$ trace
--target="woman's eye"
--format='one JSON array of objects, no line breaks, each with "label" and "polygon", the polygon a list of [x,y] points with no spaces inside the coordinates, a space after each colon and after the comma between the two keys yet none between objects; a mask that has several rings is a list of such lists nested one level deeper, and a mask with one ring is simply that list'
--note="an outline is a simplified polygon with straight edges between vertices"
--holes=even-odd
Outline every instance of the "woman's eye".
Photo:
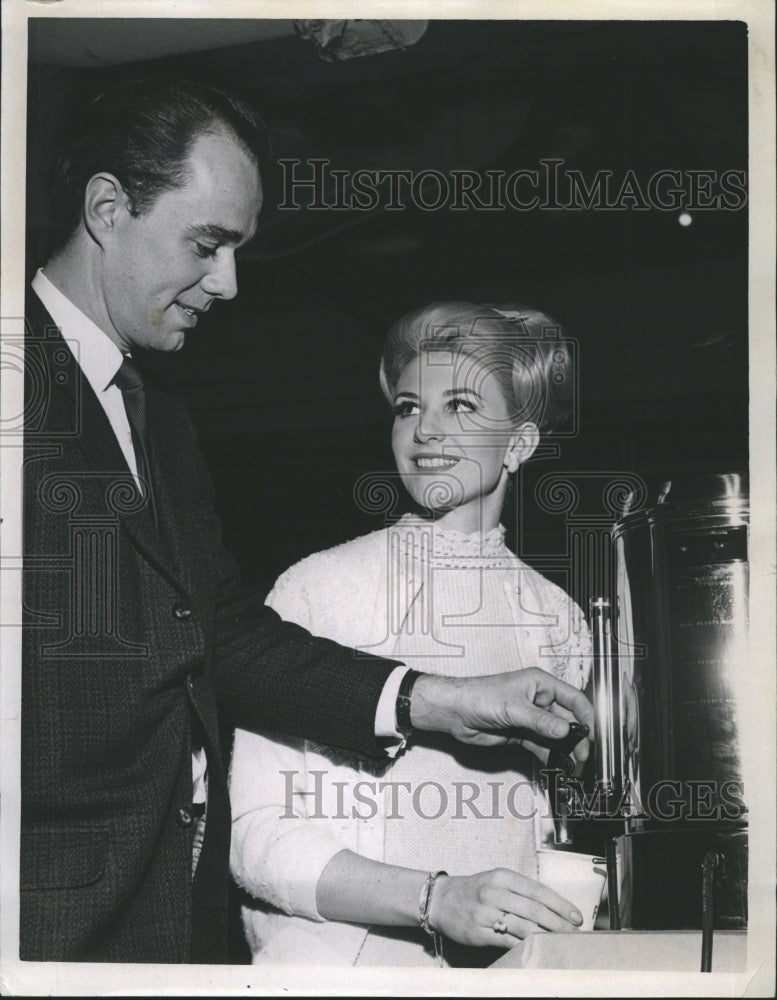
[{"label": "woman's eye", "polygon": [[461,397],[453,397],[448,404],[451,411],[454,412],[460,412],[471,413],[476,412],[477,407],[473,402],[468,399]]},{"label": "woman's eye", "polygon": [[394,404],[393,411],[395,417],[404,417],[418,414],[420,412],[418,404],[409,400],[403,400]]},{"label": "woman's eye", "polygon": [[197,242],[195,245],[195,251],[197,255],[203,258],[211,257],[215,255],[218,249],[218,245],[210,245]]}]

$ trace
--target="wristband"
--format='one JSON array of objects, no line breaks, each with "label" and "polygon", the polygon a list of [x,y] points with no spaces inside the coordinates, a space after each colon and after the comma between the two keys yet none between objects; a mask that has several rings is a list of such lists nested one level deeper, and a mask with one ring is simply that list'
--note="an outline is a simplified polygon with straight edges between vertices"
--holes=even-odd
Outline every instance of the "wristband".
[{"label": "wristband", "polygon": [[429,924],[429,910],[433,888],[438,878],[447,875],[446,871],[441,870],[434,872],[430,872],[421,890],[419,901],[420,925],[423,930],[432,937],[435,955],[439,965],[443,966],[442,940],[440,934]]},{"label": "wristband", "polygon": [[416,681],[421,676],[421,672],[413,669],[408,669],[401,681],[397,694],[395,711],[397,731],[405,738],[409,737],[414,731],[411,719],[410,710],[412,691]]}]

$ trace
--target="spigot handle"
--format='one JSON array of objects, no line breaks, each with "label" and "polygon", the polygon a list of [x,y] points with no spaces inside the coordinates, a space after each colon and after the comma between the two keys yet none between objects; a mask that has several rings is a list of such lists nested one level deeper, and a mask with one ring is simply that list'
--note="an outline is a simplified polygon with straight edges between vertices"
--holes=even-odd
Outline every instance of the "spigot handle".
[{"label": "spigot handle", "polygon": [[567,735],[552,742],[546,766],[550,770],[559,770],[563,772],[565,777],[570,777],[577,765],[572,753],[576,745],[589,735],[589,727],[585,724],[570,722]]}]

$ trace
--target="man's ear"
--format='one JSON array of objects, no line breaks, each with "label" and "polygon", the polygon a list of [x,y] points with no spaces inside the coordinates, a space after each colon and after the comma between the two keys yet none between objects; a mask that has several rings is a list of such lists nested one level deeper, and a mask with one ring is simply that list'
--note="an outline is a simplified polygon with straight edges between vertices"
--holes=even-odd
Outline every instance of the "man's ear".
[{"label": "man's ear", "polygon": [[518,467],[529,459],[539,445],[540,433],[537,425],[531,422],[525,422],[518,427],[511,439],[511,443],[506,456],[505,464],[509,472],[516,472]]},{"label": "man's ear", "polygon": [[129,209],[129,200],[121,184],[115,176],[109,173],[100,173],[91,177],[86,186],[84,197],[84,216],[86,228],[94,240],[102,246],[105,238],[110,235],[122,213],[127,213]]}]

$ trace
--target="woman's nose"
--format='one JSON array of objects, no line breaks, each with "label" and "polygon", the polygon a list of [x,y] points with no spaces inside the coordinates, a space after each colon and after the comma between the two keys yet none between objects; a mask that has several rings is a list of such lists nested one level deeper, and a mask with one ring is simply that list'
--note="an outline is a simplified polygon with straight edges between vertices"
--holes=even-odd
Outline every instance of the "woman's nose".
[{"label": "woman's nose", "polygon": [[418,443],[425,443],[431,440],[443,440],[446,436],[446,432],[439,421],[431,414],[425,413],[420,416],[415,428],[414,435],[414,440]]}]

